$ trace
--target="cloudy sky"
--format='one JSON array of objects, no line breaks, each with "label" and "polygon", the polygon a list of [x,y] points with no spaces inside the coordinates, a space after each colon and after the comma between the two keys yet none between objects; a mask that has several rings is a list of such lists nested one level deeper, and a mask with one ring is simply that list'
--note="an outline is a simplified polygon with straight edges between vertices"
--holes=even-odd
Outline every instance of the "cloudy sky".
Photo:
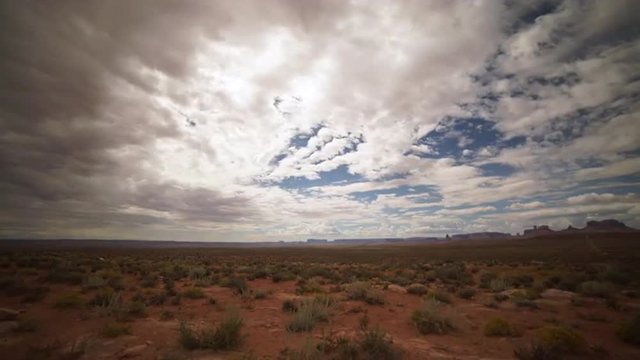
[{"label": "cloudy sky", "polygon": [[640,227],[640,25],[640,1],[295,1],[175,1],[23,1],[0,1],[0,237],[157,239],[239,241],[435,235],[492,230],[515,233],[532,224],[583,226],[590,219],[615,218]]}]

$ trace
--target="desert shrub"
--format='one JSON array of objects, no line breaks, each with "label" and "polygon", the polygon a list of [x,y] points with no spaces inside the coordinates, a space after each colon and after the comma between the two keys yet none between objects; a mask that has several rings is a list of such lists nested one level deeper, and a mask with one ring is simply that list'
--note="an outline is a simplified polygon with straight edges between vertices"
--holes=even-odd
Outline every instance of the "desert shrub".
[{"label": "desert shrub", "polygon": [[430,290],[426,296],[427,299],[433,299],[438,301],[439,302],[449,304],[452,302],[452,298],[450,294],[441,290],[432,290],[431,292]]},{"label": "desert shrub", "polygon": [[185,322],[181,322],[179,329],[179,342],[182,347],[187,350],[193,350],[201,347],[201,343],[199,338],[195,331],[188,326]]},{"label": "desert shrub", "polygon": [[640,346],[640,313],[628,321],[621,324],[617,330],[617,334],[619,338],[625,342],[638,346]]},{"label": "desert shrub", "polygon": [[213,333],[205,332],[206,335],[203,338],[203,343],[204,347],[220,350],[226,350],[233,349],[239,346],[242,340],[241,331],[243,324],[243,319],[240,317],[238,312],[233,310],[228,310],[222,320]]},{"label": "desert shrub", "polygon": [[129,303],[127,307],[126,306],[126,311],[129,316],[136,317],[142,317],[146,316],[146,306],[143,302],[139,301],[134,301],[130,303]]},{"label": "desert shrub", "polygon": [[229,350],[238,347],[242,341],[241,329],[243,325],[243,321],[236,310],[228,310],[219,325],[215,328],[208,328],[198,333],[189,327],[186,323],[182,322],[179,328],[179,342],[184,349],[191,350],[202,348],[206,348],[216,350]]},{"label": "desert shrub", "polygon": [[310,299],[306,299],[302,301],[290,322],[288,324],[286,329],[290,332],[302,332],[311,331],[317,322],[326,321],[329,319],[332,302],[326,298],[321,298],[317,297]]},{"label": "desert shrub", "polygon": [[54,307],[60,309],[70,309],[79,308],[83,305],[83,301],[82,297],[78,294],[74,292],[69,292],[59,295],[54,301]]},{"label": "desert shrub", "polygon": [[630,283],[633,278],[632,274],[617,267],[609,266],[599,275],[600,279],[606,282],[609,282],[620,285],[626,285]]},{"label": "desert shrub", "polygon": [[292,349],[288,347],[281,351],[280,355],[278,359],[287,360],[318,360],[322,359],[322,351],[310,340],[312,339],[307,339],[304,345],[300,348],[296,349]]},{"label": "desert shrub", "polygon": [[283,311],[288,312],[296,312],[298,309],[298,305],[294,300],[290,299],[286,299],[283,303],[282,308]]},{"label": "desert shrub", "polygon": [[501,302],[505,301],[509,299],[509,296],[505,294],[494,294],[493,299],[497,302]]},{"label": "desert shrub", "polygon": [[115,296],[120,296],[111,288],[103,288],[98,291],[94,294],[92,298],[89,302],[89,305],[94,306],[100,307],[102,306],[106,306],[113,302]]},{"label": "desert shrub", "polygon": [[151,306],[157,306],[162,305],[167,301],[168,297],[167,293],[163,291],[158,291],[160,292],[153,292],[149,294],[149,295],[145,300],[145,304]]},{"label": "desert shrub", "polygon": [[476,293],[476,289],[470,287],[466,287],[461,289],[457,292],[457,296],[460,298],[465,299],[470,299],[474,297]]},{"label": "desert shrub", "polygon": [[412,315],[411,320],[421,334],[445,334],[450,332],[455,329],[454,325],[448,318],[441,314],[440,309],[440,302],[433,300],[429,300],[424,303],[421,309],[415,310]]},{"label": "desert shrub", "polygon": [[540,329],[536,332],[536,338],[540,344],[558,353],[577,354],[584,352],[587,347],[586,339],[575,329],[561,325],[549,325],[551,326],[546,326]]},{"label": "desert shrub", "polygon": [[394,347],[392,341],[388,339],[386,333],[378,328],[377,328],[364,332],[362,339],[360,343],[360,347],[365,356],[365,358],[375,360],[389,360],[398,359],[400,355],[399,351]]},{"label": "desert shrub", "polygon": [[183,291],[182,295],[186,298],[191,299],[200,299],[205,297],[205,295],[202,289],[198,287],[192,287]]},{"label": "desert shrub", "polygon": [[505,320],[501,318],[497,317],[490,320],[486,323],[484,330],[484,335],[490,337],[495,337],[493,336],[502,337],[509,337],[518,336],[519,332],[509,323]]},{"label": "desert shrub", "polygon": [[267,270],[263,269],[257,269],[251,274],[251,278],[254,279],[265,279],[269,276],[269,272]]},{"label": "desert shrub", "polygon": [[95,274],[91,274],[84,278],[82,286],[83,286],[83,289],[89,290],[102,288],[107,286],[108,285],[108,281],[104,278]]},{"label": "desert shrub", "polygon": [[495,309],[499,307],[499,303],[492,299],[489,300],[483,303],[483,306],[490,308],[491,308]]},{"label": "desert shrub", "polygon": [[484,289],[488,289],[490,286],[490,282],[498,277],[498,275],[494,272],[485,272],[481,273],[479,278],[480,282],[479,287]]},{"label": "desert shrub", "polygon": [[256,289],[253,294],[255,299],[266,299],[270,294],[270,292],[268,290],[264,289]]},{"label": "desert shrub", "polygon": [[450,264],[444,265],[435,269],[434,273],[436,277],[441,279],[444,283],[454,283],[471,284],[473,280],[472,276],[466,272],[464,263],[454,263]]},{"label": "desert shrub", "polygon": [[537,304],[534,300],[530,299],[528,294],[524,292],[520,291],[513,294],[511,299],[514,304],[518,307],[523,307],[533,309],[537,309],[539,308]]},{"label": "desert shrub", "polygon": [[352,300],[356,300],[363,301],[368,304],[373,305],[381,305],[385,303],[384,297],[384,293],[378,289],[374,289],[368,282],[357,282],[347,285],[345,288],[346,295],[348,299]]},{"label": "desert shrub", "polygon": [[419,295],[423,295],[427,293],[427,288],[425,285],[421,284],[414,283],[407,287],[407,292],[410,294]]},{"label": "desert shrub", "polygon": [[273,274],[272,275],[272,280],[275,284],[276,283],[284,281],[290,281],[295,279],[296,278],[294,274],[288,271],[279,271]]},{"label": "desert shrub", "polygon": [[44,276],[44,280],[51,283],[62,283],[72,285],[81,285],[84,278],[84,271],[78,268],[62,266],[57,266],[50,269],[46,275]]},{"label": "desert shrub", "polygon": [[160,318],[161,320],[166,321],[170,320],[174,318],[174,313],[170,311],[166,310],[161,313]]},{"label": "desert shrub", "polygon": [[295,290],[297,295],[302,295],[306,293],[320,293],[324,291],[319,281],[315,279],[311,279],[307,280],[302,278],[297,282],[297,286]]},{"label": "desert shrub", "polygon": [[331,268],[324,266],[312,266],[302,271],[302,277],[306,279],[316,277],[321,277],[328,280],[337,280],[338,276]]},{"label": "desert shrub", "polygon": [[141,282],[141,286],[144,288],[153,288],[157,286],[159,280],[157,275],[153,274],[151,275],[147,275],[142,278]]},{"label": "desert shrub", "polygon": [[197,267],[193,267],[189,268],[188,273],[188,277],[192,280],[197,280],[205,277],[209,275],[209,271],[205,267],[199,266],[195,266]]},{"label": "desert shrub", "polygon": [[324,336],[321,342],[317,345],[317,349],[326,354],[331,354],[333,359],[339,360],[354,359],[359,359],[359,348],[358,344],[352,341],[348,337],[328,335],[330,336]]},{"label": "desert shrub", "polygon": [[370,319],[367,313],[365,312],[359,319],[359,329],[364,331],[364,330],[368,329]]},{"label": "desert shrub", "polygon": [[559,276],[554,276],[550,278],[545,281],[545,285],[548,287],[553,287],[569,291],[576,291],[582,282],[587,280],[585,274],[573,273],[565,273]]},{"label": "desert shrub", "polygon": [[163,283],[165,291],[168,295],[173,296],[177,294],[177,292],[175,288],[175,283],[173,279],[169,277],[165,277],[163,280]]},{"label": "desert shrub", "polygon": [[55,341],[47,343],[43,345],[28,345],[25,358],[28,359],[49,359],[72,360],[80,359],[84,355],[86,348],[86,341],[81,341],[64,344],[56,340]]},{"label": "desert shrub", "polygon": [[611,283],[595,281],[587,281],[582,283],[579,287],[579,291],[582,295],[590,297],[608,298],[612,296],[615,290]]},{"label": "desert shrub", "polygon": [[507,281],[501,278],[496,278],[492,280],[491,280],[489,284],[489,287],[490,291],[495,292],[493,293],[501,292],[507,289],[508,287]]},{"label": "desert shrub", "polygon": [[232,289],[234,293],[242,295],[243,294],[247,293],[249,289],[247,284],[244,278],[235,277],[231,277],[224,280],[221,285],[228,288]]},{"label": "desert shrub", "polygon": [[104,326],[100,332],[103,337],[114,338],[125,335],[131,335],[131,326],[127,324],[117,323],[109,323]]},{"label": "desert shrub", "polygon": [[106,280],[108,286],[116,290],[124,290],[124,278],[122,274],[118,272],[111,270],[101,270],[96,273],[97,276],[101,277]]},{"label": "desert shrub", "polygon": [[113,316],[119,319],[126,320],[127,316],[128,316],[126,310],[123,306],[122,298],[119,292],[116,292],[109,288],[108,287],[107,291],[101,291],[94,295],[93,299],[88,304],[92,306],[103,316]]},{"label": "desert shrub", "polygon": [[534,279],[531,275],[523,274],[521,275],[512,275],[505,277],[505,279],[506,283],[515,288],[528,287],[532,286]]},{"label": "desert shrub", "polygon": [[522,360],[560,360],[560,356],[557,351],[542,344],[535,342],[533,342],[528,345],[520,345],[514,348],[514,355],[517,359]]}]

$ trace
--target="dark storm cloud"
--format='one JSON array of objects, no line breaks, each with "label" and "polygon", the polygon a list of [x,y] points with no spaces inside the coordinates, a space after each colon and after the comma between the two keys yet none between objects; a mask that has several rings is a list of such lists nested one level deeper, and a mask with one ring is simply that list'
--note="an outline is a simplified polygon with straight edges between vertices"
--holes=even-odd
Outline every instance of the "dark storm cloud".
[{"label": "dark storm cloud", "polygon": [[[582,103],[609,104],[614,96],[637,93],[637,77],[619,75],[636,70],[638,28],[634,20],[640,3],[632,1],[491,1],[480,4],[446,1],[371,2],[278,0],[268,1],[152,0],[0,1],[0,236],[61,236],[131,237],[129,231],[148,239],[168,228],[201,231],[199,239],[208,239],[207,230],[244,234],[271,225],[279,232],[335,228],[327,219],[364,214],[363,204],[343,196],[315,197],[272,187],[255,186],[255,180],[272,173],[275,179],[319,175],[341,167],[368,180],[434,167],[434,174],[417,179],[417,186],[435,177],[443,201],[456,205],[457,199],[482,199],[487,190],[450,180],[467,176],[482,184],[473,167],[455,167],[449,159],[435,159],[433,164],[404,155],[415,139],[428,133],[445,115],[468,116],[458,104],[471,103],[481,91],[496,94],[487,108],[503,117],[495,126],[516,135],[534,125],[544,129],[549,115],[530,116],[535,105],[507,95],[517,90],[536,99],[560,100],[538,106],[560,115],[586,106]],[[301,150],[299,159],[269,163],[288,143],[288,138],[322,124],[326,130],[313,158]],[[274,97],[303,99],[290,111],[282,104],[272,107]],[[339,140],[351,134],[362,140],[348,152]],[[558,92],[564,87],[577,90],[565,101]],[[470,73],[488,79],[480,85],[469,80]],[[492,69],[483,75],[485,62],[493,62]],[[368,207],[371,211],[386,219],[384,211]],[[581,90],[582,84],[593,84],[593,88]],[[622,125],[630,127],[634,124],[625,118]],[[224,223],[241,225],[222,229]],[[459,195],[460,188],[473,193]]]}]

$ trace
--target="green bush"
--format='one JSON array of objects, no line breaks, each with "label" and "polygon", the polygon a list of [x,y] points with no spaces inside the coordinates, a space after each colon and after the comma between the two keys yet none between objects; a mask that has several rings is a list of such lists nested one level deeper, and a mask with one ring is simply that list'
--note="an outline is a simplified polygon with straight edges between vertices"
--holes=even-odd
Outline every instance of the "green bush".
[{"label": "green bush", "polygon": [[424,284],[412,284],[411,285],[407,287],[407,292],[410,294],[419,295],[423,295],[427,293],[427,288]]},{"label": "green bush", "polygon": [[205,336],[203,336],[203,343],[204,347],[219,350],[229,350],[238,347],[242,341],[241,331],[243,324],[243,320],[236,311],[228,311],[225,315],[221,322],[213,332],[205,332]]},{"label": "green bush", "polygon": [[460,298],[465,299],[470,299],[474,297],[476,293],[476,289],[470,287],[466,287],[461,289],[457,292],[457,296]]},{"label": "green bush", "polygon": [[536,333],[536,339],[544,346],[560,353],[573,354],[579,354],[584,352],[587,348],[587,343],[583,336],[576,329],[561,325],[552,325],[550,326],[546,326],[540,329]]},{"label": "green bush", "polygon": [[454,263],[450,264],[444,265],[435,269],[434,273],[436,277],[441,279],[441,280],[446,283],[471,284],[473,280],[472,276],[466,272],[465,265],[462,263]]},{"label": "green bush", "polygon": [[528,345],[523,345],[517,346],[514,350],[514,355],[517,359],[522,360],[560,360],[560,356],[557,351],[537,342],[533,342],[527,346]]},{"label": "green bush", "polygon": [[266,299],[270,294],[270,292],[268,290],[264,289],[256,289],[253,294],[255,299],[259,300],[260,299]]},{"label": "green bush", "polygon": [[619,338],[625,342],[638,346],[640,346],[640,313],[628,321],[622,324],[617,330],[617,334]]},{"label": "green bush", "polygon": [[188,326],[185,322],[181,322],[179,329],[179,342],[182,347],[187,350],[194,350],[201,347],[201,343],[199,338],[195,331]]},{"label": "green bush", "polygon": [[243,278],[235,277],[231,277],[224,280],[221,285],[228,288],[232,289],[234,293],[242,295],[243,294],[247,293],[248,289],[249,290],[248,286],[246,282]]},{"label": "green bush", "polygon": [[432,290],[431,292],[430,290],[426,296],[427,299],[433,299],[438,301],[439,302],[449,304],[452,302],[452,298],[450,294],[441,290]]},{"label": "green bush", "polygon": [[519,332],[505,320],[501,318],[493,318],[486,323],[484,330],[484,335],[491,337],[497,336],[498,337],[509,337],[518,336]]},{"label": "green bush", "polygon": [[204,348],[216,350],[228,350],[236,348],[241,344],[242,340],[241,330],[243,325],[243,321],[236,310],[228,310],[220,323],[216,328],[208,328],[198,333],[189,327],[186,323],[182,322],[179,328],[179,342],[184,349],[191,350],[200,348]]},{"label": "green bush", "polygon": [[508,284],[507,283],[504,279],[500,278],[496,278],[492,280],[491,280],[489,284],[489,287],[490,291],[495,292],[493,293],[501,292],[507,289],[508,288]]},{"label": "green bush", "polygon": [[387,338],[386,333],[378,328],[377,328],[364,332],[363,337],[360,343],[360,347],[365,356],[366,359],[385,360],[391,360],[400,358],[400,353],[394,347],[392,341]]},{"label": "green bush", "polygon": [[346,286],[345,289],[347,298],[351,300],[356,300],[363,301],[368,304],[373,305],[381,305],[385,303],[384,294],[381,290],[375,289],[367,282],[356,282]]},{"label": "green bush", "polygon": [[332,303],[325,298],[316,297],[312,299],[305,299],[298,307],[287,327],[287,331],[292,332],[302,332],[311,331],[317,322],[327,321],[330,315]]},{"label": "green bush", "polygon": [[192,287],[185,290],[184,290],[182,295],[186,298],[193,299],[200,299],[205,297],[205,295],[202,289],[197,287]]},{"label": "green bush", "polygon": [[104,288],[97,291],[89,302],[89,305],[94,306],[100,307],[107,306],[111,303],[113,303],[115,297],[118,297],[119,301],[119,294],[114,291],[113,289],[108,287],[109,288]]},{"label": "green bush", "polygon": [[74,292],[70,292],[68,293],[62,294],[57,297],[54,302],[54,307],[60,309],[71,309],[80,308],[83,304],[84,301],[80,295]]},{"label": "green bush", "polygon": [[450,332],[455,329],[453,322],[441,314],[440,309],[440,302],[433,300],[429,300],[423,304],[422,308],[414,311],[411,318],[413,323],[421,334],[445,334]]},{"label": "green bush", "polygon": [[139,301],[133,301],[127,306],[126,310],[128,314],[129,315],[133,317],[145,317],[146,315],[146,306],[143,302]]},{"label": "green bush", "polygon": [[293,273],[286,271],[280,271],[275,273],[272,276],[272,280],[275,284],[276,283],[284,281],[290,281],[295,279],[295,275]]},{"label": "green bush", "polygon": [[290,299],[286,299],[283,303],[282,308],[283,311],[288,312],[296,312],[298,309],[298,305],[294,300]]}]

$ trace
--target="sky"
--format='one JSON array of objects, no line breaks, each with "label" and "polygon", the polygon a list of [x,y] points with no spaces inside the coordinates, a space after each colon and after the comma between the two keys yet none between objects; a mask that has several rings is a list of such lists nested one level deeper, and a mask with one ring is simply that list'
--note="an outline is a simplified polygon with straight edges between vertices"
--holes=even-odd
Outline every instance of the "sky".
[{"label": "sky", "polygon": [[537,223],[555,228],[582,227],[588,220],[614,218],[640,228],[640,5],[638,0],[578,1],[332,1],[265,0],[1,1],[0,15],[0,238],[82,238],[220,241],[289,241],[313,238],[414,237],[485,231],[519,232]]}]

